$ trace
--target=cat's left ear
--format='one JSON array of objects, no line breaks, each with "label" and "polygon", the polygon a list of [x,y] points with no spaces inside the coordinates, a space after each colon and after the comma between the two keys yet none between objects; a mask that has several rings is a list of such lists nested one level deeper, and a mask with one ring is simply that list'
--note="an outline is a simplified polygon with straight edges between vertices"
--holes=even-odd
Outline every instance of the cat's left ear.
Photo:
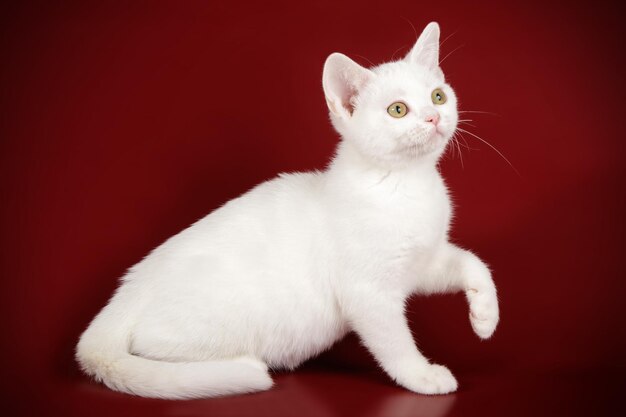
[{"label": "cat's left ear", "polygon": [[421,65],[433,71],[439,70],[439,47],[440,29],[438,23],[434,22],[430,22],[425,28],[414,46],[404,59],[407,61]]},{"label": "cat's left ear", "polygon": [[333,53],[326,60],[323,71],[323,87],[328,107],[331,112],[337,116],[346,119],[350,117],[354,109],[354,99],[362,88],[374,77],[374,73],[368,69],[361,66],[343,54],[337,53]]}]

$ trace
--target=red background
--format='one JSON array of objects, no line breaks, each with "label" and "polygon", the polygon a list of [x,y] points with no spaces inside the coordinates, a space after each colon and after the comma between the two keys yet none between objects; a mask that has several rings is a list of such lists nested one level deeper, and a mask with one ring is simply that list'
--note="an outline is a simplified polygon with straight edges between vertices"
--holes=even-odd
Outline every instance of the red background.
[{"label": "red background", "polygon": [[[2,11],[1,47],[0,146],[1,237],[2,395],[11,415],[42,413],[49,415],[365,415],[618,415],[625,411],[618,398],[624,387],[624,274],[619,262],[624,254],[624,83],[623,24],[620,10],[611,3],[576,4],[544,2],[386,2],[367,4],[360,2],[302,4],[255,2],[133,2],[22,5]],[[406,53],[423,26],[432,19],[442,26],[444,70],[460,98],[460,109],[492,112],[471,114],[473,132],[490,141],[507,156],[519,174],[487,146],[466,134],[471,151],[446,157],[441,166],[457,204],[453,240],[478,252],[493,268],[501,299],[502,321],[493,339],[482,343],[470,330],[464,298],[458,295],[417,298],[410,304],[410,315],[419,345],[434,360],[449,365],[460,381],[460,392],[442,397],[419,396],[403,391],[383,376],[353,336],[295,373],[276,375],[276,387],[270,392],[232,398],[178,402],[142,399],[112,392],[80,375],[71,353],[79,334],[107,300],[124,271],[162,241],[225,202],[278,172],[322,168],[338,140],[328,121],[321,85],[321,68],[328,53],[342,51],[363,64],[382,62]]]}]

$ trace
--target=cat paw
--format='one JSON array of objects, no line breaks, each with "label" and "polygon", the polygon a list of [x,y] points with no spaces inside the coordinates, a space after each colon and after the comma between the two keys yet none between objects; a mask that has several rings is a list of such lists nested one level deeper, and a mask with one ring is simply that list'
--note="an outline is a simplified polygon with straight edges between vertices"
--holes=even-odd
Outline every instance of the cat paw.
[{"label": "cat paw", "polygon": [[499,308],[496,292],[482,292],[471,289],[467,291],[470,310],[469,316],[471,325],[475,333],[482,339],[487,339],[493,335],[499,321]]},{"label": "cat paw", "polygon": [[407,387],[407,388],[417,393],[430,395],[437,394],[445,394],[454,392],[458,389],[458,384],[455,378],[446,366],[430,364],[418,373]]}]

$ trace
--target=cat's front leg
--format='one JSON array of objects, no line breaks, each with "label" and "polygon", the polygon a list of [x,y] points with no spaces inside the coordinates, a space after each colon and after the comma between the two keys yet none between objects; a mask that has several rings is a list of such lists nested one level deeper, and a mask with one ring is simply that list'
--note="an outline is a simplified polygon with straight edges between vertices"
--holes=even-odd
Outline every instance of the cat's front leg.
[{"label": "cat's front leg", "polygon": [[478,336],[484,339],[489,338],[495,330],[499,321],[499,307],[496,289],[489,269],[486,264],[471,252],[448,243],[439,252],[427,272],[427,278],[421,283],[425,290],[461,290],[465,292],[468,300],[470,313],[469,315],[471,324],[474,331]]},{"label": "cat's front leg", "polygon": [[343,304],[344,311],[352,328],[359,336],[365,345],[388,375],[400,385],[414,392],[425,394],[443,394],[457,391],[457,382],[452,374],[446,367],[430,363],[416,347],[404,313],[404,298],[400,295],[392,295],[379,288],[362,286],[357,290],[350,292]]}]

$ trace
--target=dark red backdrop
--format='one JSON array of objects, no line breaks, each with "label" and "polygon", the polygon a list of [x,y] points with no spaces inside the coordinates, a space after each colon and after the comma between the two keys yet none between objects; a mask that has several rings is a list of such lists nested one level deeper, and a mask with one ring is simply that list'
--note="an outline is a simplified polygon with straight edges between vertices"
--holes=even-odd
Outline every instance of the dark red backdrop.
[{"label": "dark red backdrop", "polygon": [[[621,414],[617,395],[624,389],[624,273],[619,263],[624,253],[624,67],[622,18],[617,6],[595,2],[585,5],[521,2],[517,5],[439,2],[323,3],[311,5],[227,2],[134,2],[23,5],[2,11],[0,140],[2,327],[2,395],[13,416],[38,412],[63,415],[284,415],[464,415]],[[487,146],[466,134],[470,150],[441,163],[456,203],[455,241],[476,250],[493,268],[501,299],[502,322],[492,341],[481,342],[471,333],[464,299],[459,295],[415,299],[409,309],[419,344],[431,358],[449,365],[460,381],[460,392],[451,396],[431,398],[405,393],[377,371],[373,362],[353,337],[296,373],[276,376],[277,388],[265,394],[181,403],[141,399],[113,393],[79,375],[71,354],[78,335],[107,300],[122,273],[156,245],[226,201],[279,172],[324,167],[338,139],[329,124],[320,82],[323,59],[334,50],[344,52],[362,63],[379,63],[406,52],[416,37],[410,22],[419,30],[430,20],[440,21],[443,33],[443,68],[460,97],[461,109],[491,112],[471,114],[474,132],[490,141],[508,157],[520,175]]]}]

